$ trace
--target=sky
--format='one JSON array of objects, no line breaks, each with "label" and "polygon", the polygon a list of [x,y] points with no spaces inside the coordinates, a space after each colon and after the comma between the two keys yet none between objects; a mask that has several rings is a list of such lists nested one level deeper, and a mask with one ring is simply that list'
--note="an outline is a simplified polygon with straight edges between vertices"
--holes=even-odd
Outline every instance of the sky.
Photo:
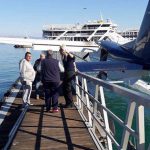
[{"label": "sky", "polygon": [[79,23],[82,24],[90,20],[90,21],[95,20],[99,20],[102,14],[104,20],[109,19],[113,22],[117,24],[119,30],[140,28],[140,26],[148,1],[149,0],[72,0],[15,0],[0,0],[0,19],[1,17],[0,26],[0,36],[25,36],[42,37],[42,33],[43,25],[54,24],[75,24]]}]

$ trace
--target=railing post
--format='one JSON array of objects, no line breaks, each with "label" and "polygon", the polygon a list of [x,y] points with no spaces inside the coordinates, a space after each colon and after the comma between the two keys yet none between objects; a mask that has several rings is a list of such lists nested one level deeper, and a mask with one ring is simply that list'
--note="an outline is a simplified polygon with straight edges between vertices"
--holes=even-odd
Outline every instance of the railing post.
[{"label": "railing post", "polygon": [[[110,133],[109,123],[108,118],[107,112],[104,110],[103,111],[104,121],[106,130]],[[100,88],[100,92],[101,102],[104,107],[106,107],[105,99],[104,94],[103,87],[102,86],[98,87]],[[108,149],[111,150],[112,150],[112,144],[111,140],[107,134]]]},{"label": "railing post", "polygon": [[[80,90],[78,85],[79,85],[79,79],[78,76],[76,76],[76,100],[77,100],[77,104],[79,109],[81,109],[81,99],[79,99],[79,97],[81,98]],[[77,95],[79,95],[77,96]],[[78,96],[80,96],[78,97]]]},{"label": "railing post", "polygon": [[[95,100],[93,108],[93,113],[96,117],[97,113],[97,102]],[[95,92],[95,99],[98,100],[98,97],[99,87],[100,86],[96,85]],[[95,119],[93,119],[93,130],[95,134],[96,123]]]},{"label": "railing post", "polygon": [[136,121],[137,127],[138,138],[137,141],[137,149],[140,150],[144,150],[145,148],[145,131],[144,116],[144,106],[140,105],[138,107],[137,105],[136,114],[136,119],[137,123]]},{"label": "railing post", "polygon": [[[134,102],[132,102],[128,104],[127,115],[126,114],[125,126],[126,124],[129,128],[130,127],[132,126],[132,122],[133,118],[136,105],[136,103]],[[129,135],[130,135],[129,131],[127,131],[124,127],[123,135],[122,136],[121,147],[123,150],[127,149],[127,147],[129,139]]]},{"label": "railing post", "polygon": [[90,110],[90,103],[88,94],[87,94],[88,92],[87,86],[87,83],[85,77],[84,80],[84,86],[85,90],[86,93],[85,94],[86,102],[87,108],[89,109],[88,112],[88,114],[89,126],[92,127],[92,116],[90,111],[89,110]]},{"label": "railing post", "polygon": [[85,101],[85,97],[84,94],[85,96],[84,92],[85,93],[83,89],[84,89],[85,85],[84,87],[84,78],[82,76],[82,91],[81,100],[82,98],[81,104],[81,112],[83,115],[83,108],[84,110],[83,106],[83,102],[82,101]]}]

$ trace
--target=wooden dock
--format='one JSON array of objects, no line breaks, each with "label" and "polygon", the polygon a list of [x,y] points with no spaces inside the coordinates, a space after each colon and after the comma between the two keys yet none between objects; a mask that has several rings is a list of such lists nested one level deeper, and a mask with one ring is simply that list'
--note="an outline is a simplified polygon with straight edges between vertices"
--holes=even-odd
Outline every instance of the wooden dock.
[{"label": "wooden dock", "polygon": [[[44,100],[42,99],[37,100],[33,98],[35,96],[31,96],[31,101],[34,105],[29,107],[29,108],[11,144],[10,149],[15,150],[24,150],[26,149],[31,150],[35,149],[36,150],[41,150],[39,149],[48,150],[50,149],[55,150],[72,150],[77,149],[96,150],[97,148],[94,143],[89,133],[76,108],[70,108],[65,109],[60,107],[59,111],[58,113],[54,113],[46,112],[45,109],[44,104]],[[14,102],[10,109],[10,110],[1,126],[0,127],[0,150],[5,145],[8,139],[8,135],[15,122],[22,111],[21,109],[22,99],[21,101],[22,96],[21,92],[20,92]],[[61,97],[59,97],[59,102],[60,102],[64,103],[64,99],[61,95]]]}]

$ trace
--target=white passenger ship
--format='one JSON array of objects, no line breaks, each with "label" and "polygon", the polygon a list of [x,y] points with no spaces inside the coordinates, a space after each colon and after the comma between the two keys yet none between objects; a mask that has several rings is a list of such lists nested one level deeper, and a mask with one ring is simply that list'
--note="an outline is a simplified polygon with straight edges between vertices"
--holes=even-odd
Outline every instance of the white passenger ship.
[{"label": "white passenger ship", "polygon": [[[136,29],[132,29],[120,32],[121,31],[117,31],[117,24],[112,23],[111,20],[107,19],[106,21],[101,20],[93,21],[89,21],[86,23],[82,25],[83,24],[62,24],[58,24],[44,25],[43,28],[43,38],[49,39],[52,40],[58,40],[77,41],[96,41],[101,39],[105,37],[103,35],[106,33],[114,32],[120,35],[122,35],[118,37],[120,38],[122,37],[130,41],[136,39],[136,38],[138,34],[138,30]],[[117,36],[116,38],[118,38]]]},{"label": "white passenger ship", "polygon": [[80,24],[71,25],[63,24],[57,24],[45,25],[43,28],[43,38],[49,39],[52,40],[60,40],[77,41],[96,41],[100,39],[105,33],[110,32],[115,32],[117,28],[117,25],[111,22],[112,21],[108,19],[105,21],[102,20],[98,21],[89,21],[86,23],[82,25]]}]

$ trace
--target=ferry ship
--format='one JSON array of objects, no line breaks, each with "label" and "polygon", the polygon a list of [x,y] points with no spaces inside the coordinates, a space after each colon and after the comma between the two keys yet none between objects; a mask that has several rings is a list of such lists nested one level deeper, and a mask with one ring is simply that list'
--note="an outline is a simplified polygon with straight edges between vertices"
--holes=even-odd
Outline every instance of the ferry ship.
[{"label": "ferry ship", "polygon": [[111,20],[107,19],[106,21],[100,20],[93,21],[89,21],[83,25],[78,23],[74,25],[70,24],[71,25],[65,24],[58,24],[44,25],[43,28],[43,38],[49,39],[52,40],[59,40],[76,41],[96,41],[100,39],[105,33],[110,32],[116,32],[117,28],[117,24],[112,23]]},{"label": "ferry ship", "polygon": [[76,41],[97,41],[102,39],[103,37],[104,39],[104,34],[114,32],[116,37],[115,40],[113,37],[113,41],[118,41],[118,36],[122,42],[126,40],[131,41],[137,38],[137,37],[139,30],[137,29],[133,29],[122,31],[117,31],[117,24],[112,23],[111,20],[107,19],[106,21],[101,20],[89,21],[87,23],[83,24],[73,24],[58,24],[44,25],[43,28],[43,38],[46,39],[53,40],[57,40]]}]

